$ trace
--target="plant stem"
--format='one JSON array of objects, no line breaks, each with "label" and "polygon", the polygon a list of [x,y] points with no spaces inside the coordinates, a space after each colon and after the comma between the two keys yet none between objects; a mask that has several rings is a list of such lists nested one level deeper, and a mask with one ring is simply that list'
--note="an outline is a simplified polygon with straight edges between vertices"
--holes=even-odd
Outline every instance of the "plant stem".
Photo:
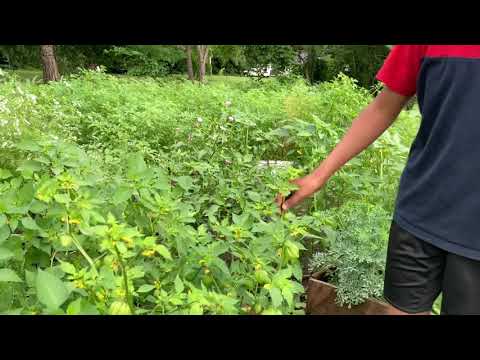
[{"label": "plant stem", "polygon": [[98,272],[94,263],[90,256],[89,256],[78,241],[73,234],[70,234],[72,238],[74,244],[93,269],[94,273],[98,276]]},{"label": "plant stem", "polygon": [[120,253],[116,245],[114,245],[114,248],[118,258],[122,272],[123,277],[126,296],[126,300],[132,314],[135,315],[135,311],[132,300],[131,295],[129,291],[128,284],[128,278],[125,266]]}]

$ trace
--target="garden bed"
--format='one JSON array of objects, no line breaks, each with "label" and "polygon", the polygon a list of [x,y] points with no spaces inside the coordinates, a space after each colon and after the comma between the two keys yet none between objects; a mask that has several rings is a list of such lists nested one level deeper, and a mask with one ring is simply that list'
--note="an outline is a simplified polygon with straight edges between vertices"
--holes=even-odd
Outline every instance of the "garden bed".
[{"label": "garden bed", "polygon": [[306,287],[307,298],[306,305],[306,314],[309,315],[383,315],[387,314],[388,308],[388,304],[371,298],[362,304],[350,308],[343,306],[339,306],[336,302],[336,287],[324,281],[325,279],[318,272],[309,277],[308,280],[304,279],[304,284]]}]

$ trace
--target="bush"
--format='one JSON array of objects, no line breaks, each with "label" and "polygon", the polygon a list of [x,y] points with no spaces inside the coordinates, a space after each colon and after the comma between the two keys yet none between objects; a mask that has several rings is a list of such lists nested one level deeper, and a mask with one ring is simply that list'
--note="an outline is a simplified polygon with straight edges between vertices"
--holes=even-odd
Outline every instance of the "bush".
[{"label": "bush", "polygon": [[329,219],[329,223],[334,224],[329,232],[330,238],[328,249],[323,252],[319,252],[314,255],[310,263],[310,270],[322,273],[328,278],[331,283],[337,286],[337,302],[341,305],[351,306],[360,304],[369,298],[381,298],[383,293],[383,285],[390,216],[385,210],[380,207],[363,203],[357,203],[349,202],[336,211],[323,213],[319,216],[324,216]]},{"label": "bush", "polygon": [[[164,79],[117,77],[98,71],[84,71],[47,85],[21,82],[7,76],[0,82],[0,119],[3,138],[0,148],[0,272],[9,281],[0,283],[0,301],[10,302],[3,309],[25,313],[115,313],[130,312],[152,314],[177,313],[300,313],[302,308],[301,254],[307,257],[321,248],[332,254],[348,251],[330,240],[334,231],[363,256],[366,248],[378,251],[370,262],[359,259],[358,273],[348,273],[338,261],[339,283],[346,283],[344,301],[356,302],[365,295],[364,289],[351,293],[348,286],[356,276],[365,283],[367,294],[374,292],[372,267],[379,266],[380,248],[364,246],[359,235],[362,231],[376,241],[387,231],[379,226],[378,234],[371,230],[380,223],[393,202],[397,178],[409,149],[405,145],[414,135],[414,123],[418,124],[418,109],[404,114],[392,131],[331,180],[326,188],[301,210],[311,214],[302,216],[300,211],[279,216],[272,199],[277,192],[287,194],[294,188],[288,180],[308,172],[325,157],[346,130],[352,119],[371,98],[371,94],[343,74],[332,82],[311,87],[300,81],[282,82],[270,80],[260,83],[242,79],[215,81],[203,86],[173,77]],[[285,168],[258,167],[260,160],[284,160],[293,162]],[[52,287],[57,290],[53,304],[42,295]]]}]

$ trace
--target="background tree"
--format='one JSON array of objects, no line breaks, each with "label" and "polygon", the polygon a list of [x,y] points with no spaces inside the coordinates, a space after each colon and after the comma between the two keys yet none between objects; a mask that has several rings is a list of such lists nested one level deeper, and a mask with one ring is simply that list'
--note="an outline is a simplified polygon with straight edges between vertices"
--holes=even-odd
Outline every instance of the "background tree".
[{"label": "background tree", "polygon": [[187,45],[185,46],[186,56],[187,72],[189,80],[194,81],[195,79],[193,68],[192,57],[192,47],[191,45]]},{"label": "background tree", "polygon": [[212,73],[235,75],[242,74],[243,70],[247,68],[245,56],[244,46],[236,45],[211,45],[210,48],[210,52],[212,55]]},{"label": "background tree", "polygon": [[60,79],[60,75],[54,51],[54,45],[40,45],[41,54],[41,58],[43,67],[43,78],[45,83],[52,81],[57,81]]},{"label": "background tree", "polygon": [[265,69],[269,66],[272,66],[272,73],[277,74],[295,66],[297,63],[297,51],[290,45],[245,45],[243,49],[247,67],[259,69],[260,71]]},{"label": "background tree", "polygon": [[198,60],[199,72],[199,81],[203,83],[205,80],[206,68],[206,64],[208,59],[208,55],[209,49],[208,45],[197,45]]}]

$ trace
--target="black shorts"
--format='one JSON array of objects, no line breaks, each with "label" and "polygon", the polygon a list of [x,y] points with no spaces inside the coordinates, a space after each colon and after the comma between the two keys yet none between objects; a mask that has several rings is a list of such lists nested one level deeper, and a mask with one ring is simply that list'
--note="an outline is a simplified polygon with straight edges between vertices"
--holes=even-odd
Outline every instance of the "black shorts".
[{"label": "black shorts", "polygon": [[431,311],[434,302],[440,293],[442,293],[442,304],[441,313],[462,315],[469,314],[480,314],[480,261],[471,260],[442,250],[418,238],[401,228],[394,221],[391,227],[385,274],[384,297],[391,305],[400,310],[411,314]]}]

